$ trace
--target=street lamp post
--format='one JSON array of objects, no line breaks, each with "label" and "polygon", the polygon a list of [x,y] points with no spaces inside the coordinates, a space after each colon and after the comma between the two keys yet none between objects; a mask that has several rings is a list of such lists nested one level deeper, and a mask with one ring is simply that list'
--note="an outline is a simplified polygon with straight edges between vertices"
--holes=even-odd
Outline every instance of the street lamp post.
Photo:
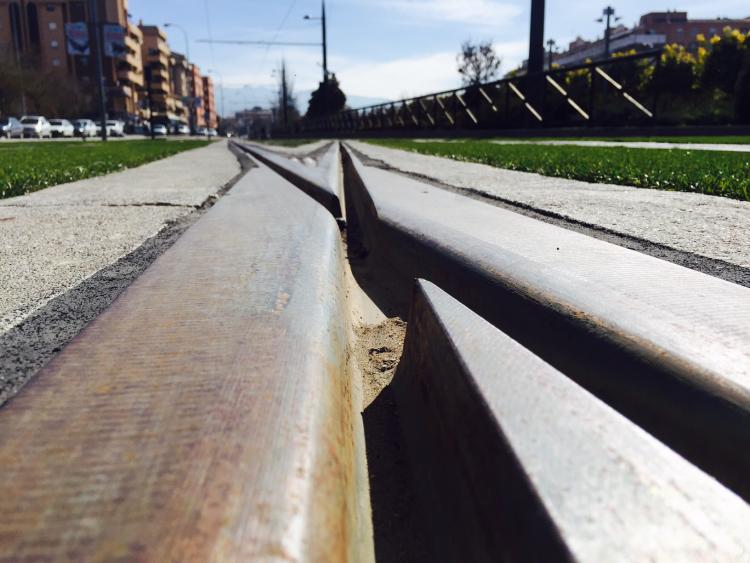
[{"label": "street lamp post", "polygon": [[191,75],[188,80],[189,96],[190,100],[189,107],[189,127],[190,125],[191,135],[195,126],[194,112],[195,104],[195,99],[194,101],[195,93],[192,72],[190,66],[189,38],[186,29],[182,26],[174,23],[166,22],[163,27],[174,27],[178,29],[183,33],[185,42],[185,53],[187,70]]},{"label": "street lamp post", "polygon": [[546,44],[548,48],[548,70],[552,70],[552,58],[556,44],[555,40],[551,38],[547,40]]},{"label": "street lamp post", "polygon": [[595,20],[600,23],[606,22],[604,41],[604,57],[608,59],[610,52],[611,23],[612,17],[616,23],[621,20],[621,17],[615,17],[615,8],[608,6],[603,10],[602,17]]}]

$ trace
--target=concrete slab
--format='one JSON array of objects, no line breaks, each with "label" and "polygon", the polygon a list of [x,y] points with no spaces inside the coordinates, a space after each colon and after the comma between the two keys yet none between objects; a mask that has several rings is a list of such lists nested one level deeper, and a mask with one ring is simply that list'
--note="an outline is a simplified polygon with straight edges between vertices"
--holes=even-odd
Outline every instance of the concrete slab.
[{"label": "concrete slab", "polygon": [[163,160],[114,174],[58,186],[24,196],[0,201],[0,405],[11,396],[68,341],[111,303],[114,298],[198,218],[197,210],[215,198],[240,172],[239,162],[223,142],[176,155]]},{"label": "concrete slab", "polygon": [[449,186],[467,190],[631,237],[635,237],[690,253],[715,259],[746,268],[750,267],[750,247],[747,243],[747,234],[750,230],[750,203],[701,194],[663,191],[606,184],[598,184],[501,169],[481,164],[469,163],[382,147],[360,142],[350,142],[351,146],[369,158],[384,162],[388,167],[427,178]]},{"label": "concrete slab", "polygon": [[552,145],[568,145],[602,147],[631,148],[699,150],[708,151],[750,152],[750,144],[729,144],[707,143],[687,143],[632,141],[577,140],[494,140],[490,142],[498,144],[529,144]]},{"label": "concrete slab", "polygon": [[42,207],[0,207],[0,279],[0,331],[5,331],[24,318],[29,312],[55,296],[74,286],[134,249],[146,239],[154,235],[169,221],[190,212],[189,208],[151,206],[139,207],[46,206]]},{"label": "concrete slab", "polygon": [[27,206],[86,205],[154,205],[199,206],[219,188],[239,172],[240,168],[236,158],[227,148],[227,142],[216,142],[206,147],[183,152],[168,158],[116,173],[52,187],[23,196],[0,200],[0,206]]}]

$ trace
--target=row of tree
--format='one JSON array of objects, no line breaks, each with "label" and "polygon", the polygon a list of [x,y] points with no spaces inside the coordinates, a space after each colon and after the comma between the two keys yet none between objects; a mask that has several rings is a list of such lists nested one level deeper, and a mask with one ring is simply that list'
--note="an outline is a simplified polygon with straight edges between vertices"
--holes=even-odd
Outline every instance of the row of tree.
[{"label": "row of tree", "polygon": [[0,116],[19,116],[24,113],[40,114],[52,117],[57,116],[84,115],[93,111],[94,98],[86,93],[80,83],[75,79],[55,73],[43,72],[34,64],[3,57],[0,61]]}]

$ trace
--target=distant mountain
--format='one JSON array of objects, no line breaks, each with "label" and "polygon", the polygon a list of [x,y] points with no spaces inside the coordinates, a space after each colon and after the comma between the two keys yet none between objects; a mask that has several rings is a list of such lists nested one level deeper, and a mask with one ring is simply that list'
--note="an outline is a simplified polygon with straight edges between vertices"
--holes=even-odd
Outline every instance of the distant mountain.
[{"label": "distant mountain", "polygon": [[[224,111],[227,116],[232,116],[235,112],[258,106],[268,109],[277,97],[277,91],[275,86],[252,86],[248,85],[241,87],[224,87]],[[347,95],[347,103],[349,107],[356,108],[390,101],[382,98],[351,95]],[[306,111],[311,90],[295,92],[298,108],[302,114]],[[217,106],[221,113],[221,95],[217,91]]]}]

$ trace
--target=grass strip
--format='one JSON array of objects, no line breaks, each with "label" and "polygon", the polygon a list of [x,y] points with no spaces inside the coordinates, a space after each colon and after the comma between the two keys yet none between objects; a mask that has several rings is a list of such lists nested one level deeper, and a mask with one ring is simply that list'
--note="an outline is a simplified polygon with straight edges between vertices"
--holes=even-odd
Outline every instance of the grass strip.
[{"label": "grass strip", "polygon": [[112,142],[85,142],[80,141],[62,142],[0,142],[0,199],[22,195],[55,185],[115,172],[165,158],[186,150],[206,146],[210,141],[185,140],[181,141],[166,141],[135,140]]},{"label": "grass strip", "polygon": [[488,141],[430,142],[396,139],[368,141],[375,144],[425,154],[447,157],[460,161],[480,163],[502,168],[590,182],[615,184],[664,190],[702,193],[750,201],[750,153],[672,149],[648,149],[565,145],[497,144]]},{"label": "grass strip", "polygon": [[504,137],[498,137],[494,139],[508,142],[512,141],[522,143],[527,142],[529,143],[547,141],[596,141],[619,142],[625,143],[634,142],[673,143],[698,144],[735,144],[739,145],[750,144],[750,136],[643,136],[633,137],[625,136],[619,137],[616,136],[612,137]]}]

